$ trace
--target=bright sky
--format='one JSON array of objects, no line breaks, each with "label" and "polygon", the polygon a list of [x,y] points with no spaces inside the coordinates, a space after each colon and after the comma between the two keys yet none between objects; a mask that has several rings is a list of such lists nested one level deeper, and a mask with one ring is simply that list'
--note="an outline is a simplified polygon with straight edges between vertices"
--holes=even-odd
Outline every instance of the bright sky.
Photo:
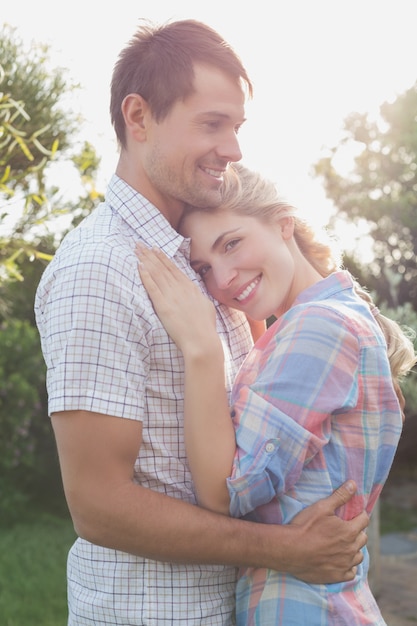
[{"label": "bright sky", "polygon": [[330,204],[326,201],[320,182],[311,178],[310,167],[323,153],[324,147],[337,144],[344,118],[352,111],[377,113],[380,104],[411,87],[417,79],[416,16],[417,2],[413,0],[261,0],[248,3],[238,0],[211,0],[207,2],[192,0],[157,0],[142,2],[135,0],[119,0],[113,4],[95,0],[64,2],[53,0],[10,0],[3,3],[0,20],[15,26],[26,42],[33,40],[50,44],[54,62],[68,68],[73,79],[83,84],[75,105],[87,120],[84,133],[102,157],[102,175],[104,184],[113,172],[118,157],[108,113],[109,86],[112,69],[120,50],[133,34],[139,18],[144,17],[160,22],[170,19],[195,18],[212,26],[229,41],[241,57],[255,85],[255,97],[246,110],[248,119],[240,135],[245,164],[260,171],[278,183],[284,195],[301,209],[327,220]]}]

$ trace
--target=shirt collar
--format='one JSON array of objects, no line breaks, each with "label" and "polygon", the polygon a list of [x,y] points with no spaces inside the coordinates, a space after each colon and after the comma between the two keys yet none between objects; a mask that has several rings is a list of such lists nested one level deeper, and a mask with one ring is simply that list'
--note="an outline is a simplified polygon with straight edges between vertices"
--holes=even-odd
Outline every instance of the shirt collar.
[{"label": "shirt collar", "polygon": [[173,228],[163,214],[150,202],[142,195],[114,173],[109,182],[106,194],[106,201],[110,206],[113,212],[117,213],[129,227],[133,229],[144,242],[150,247],[154,246],[163,250],[171,259],[180,248],[189,257],[190,240],[186,239]]},{"label": "shirt collar", "polygon": [[346,269],[334,272],[327,277],[304,290],[299,294],[294,303],[294,305],[326,299],[330,298],[344,290],[351,290],[354,286],[351,274]]}]

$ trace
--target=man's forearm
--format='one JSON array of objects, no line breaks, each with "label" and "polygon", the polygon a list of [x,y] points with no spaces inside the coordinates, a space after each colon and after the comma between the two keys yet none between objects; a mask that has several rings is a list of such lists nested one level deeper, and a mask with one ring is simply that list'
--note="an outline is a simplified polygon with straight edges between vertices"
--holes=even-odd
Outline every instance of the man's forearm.
[{"label": "man's forearm", "polygon": [[343,521],[332,514],[332,509],[341,501],[326,499],[304,511],[302,522],[284,526],[260,524],[230,518],[132,484],[128,491],[122,487],[102,511],[91,511],[89,516],[75,525],[76,529],[82,537],[91,542],[155,560],[183,563],[221,564],[239,566],[265,567],[292,574],[310,583],[328,583],[351,579],[355,575],[354,566],[362,561],[360,550],[366,543],[366,536],[362,531],[369,521],[365,513],[349,522]]},{"label": "man's forearm", "polygon": [[[185,563],[223,564],[237,566],[250,564],[254,566],[271,566],[274,561],[267,544],[262,551],[262,536],[265,535],[265,544],[269,533],[265,532],[264,525],[254,524],[224,516],[137,485],[132,483],[129,487],[120,488],[116,493],[103,495],[102,506],[97,504],[101,498],[95,498],[95,504],[87,503],[71,507],[75,530],[79,536],[93,543],[155,560]],[[280,551],[279,545],[274,552]],[[281,529],[277,529],[279,535]]]}]

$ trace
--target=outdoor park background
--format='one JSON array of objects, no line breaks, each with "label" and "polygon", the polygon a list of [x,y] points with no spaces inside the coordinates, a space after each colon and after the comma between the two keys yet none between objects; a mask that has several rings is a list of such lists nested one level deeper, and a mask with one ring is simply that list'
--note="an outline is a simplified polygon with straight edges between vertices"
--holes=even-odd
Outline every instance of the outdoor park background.
[{"label": "outdoor park background", "polygon": [[[97,2],[65,5],[43,0],[37,3],[16,1],[2,8],[0,42],[0,209],[0,618],[6,626],[63,626],[66,622],[65,583],[65,558],[74,535],[63,498],[55,450],[46,407],[45,372],[33,316],[33,297],[40,275],[67,228],[71,228],[99,202],[116,162],[117,152],[108,116],[108,86],[117,53],[133,33],[140,16],[160,21],[188,17],[203,20],[223,34],[239,52],[255,84],[255,96],[247,110],[248,120],[240,134],[245,163],[275,180],[288,199],[339,237],[346,252],[345,265],[372,291],[380,308],[399,321],[417,330],[417,74],[413,1],[299,1],[278,3],[258,2],[256,13],[239,2],[214,2],[197,7],[189,2],[154,2],[147,13],[140,15],[137,3],[122,1],[110,9]],[[417,481],[417,389],[414,371],[404,384],[408,417],[390,481],[394,491],[409,485],[413,494]],[[383,497],[380,517],[382,533],[417,528],[417,500],[392,501]]]}]

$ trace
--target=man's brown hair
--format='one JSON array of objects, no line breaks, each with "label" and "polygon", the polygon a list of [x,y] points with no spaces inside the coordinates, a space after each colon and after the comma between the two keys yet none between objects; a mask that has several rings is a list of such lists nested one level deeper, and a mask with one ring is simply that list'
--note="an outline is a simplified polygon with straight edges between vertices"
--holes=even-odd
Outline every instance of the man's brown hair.
[{"label": "man's brown hair", "polygon": [[135,93],[140,94],[147,102],[155,119],[159,122],[164,119],[176,101],[185,99],[194,91],[194,64],[199,63],[217,67],[247,89],[248,97],[252,96],[253,86],[240,59],[229,44],[213,28],[194,20],[181,20],[156,26],[144,20],[128,45],[122,50],[116,63],[112,77],[110,110],[112,122],[120,145],[125,146],[125,124],[121,108],[123,100],[128,94]]}]

